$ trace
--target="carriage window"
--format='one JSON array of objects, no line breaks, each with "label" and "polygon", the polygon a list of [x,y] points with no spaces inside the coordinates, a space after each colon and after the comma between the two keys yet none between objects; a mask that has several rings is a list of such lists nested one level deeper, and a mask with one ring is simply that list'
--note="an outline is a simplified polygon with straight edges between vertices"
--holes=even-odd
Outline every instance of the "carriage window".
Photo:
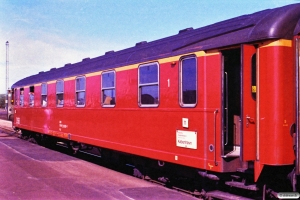
[{"label": "carriage window", "polygon": [[196,105],[197,101],[197,70],[196,59],[195,57],[191,57],[189,58],[185,58],[181,60],[180,73],[180,102],[181,106],[186,107],[193,107]]},{"label": "carriage window", "polygon": [[159,67],[158,63],[150,63],[152,64],[147,64],[139,66],[139,72],[138,70],[139,78],[139,105],[145,107],[157,107],[159,102]]},{"label": "carriage window", "polygon": [[46,107],[47,105],[47,83],[42,83],[41,86],[41,103],[42,107]]},{"label": "carriage window", "polygon": [[24,88],[20,88],[20,104],[18,105],[23,106],[24,106]]},{"label": "carriage window", "polygon": [[109,71],[111,72],[103,72],[101,76],[102,84],[102,93],[101,91],[102,96],[101,99],[102,97],[101,103],[102,101],[102,106],[107,107],[111,107],[115,105],[115,72],[113,71]]},{"label": "carriage window", "polygon": [[32,107],[34,106],[34,86],[30,86],[29,89],[29,106]]},{"label": "carriage window", "polygon": [[256,55],[255,53],[252,57],[252,68],[251,72],[252,70],[251,79],[251,85],[252,97],[255,101],[256,99]]},{"label": "carriage window", "polygon": [[11,99],[8,98],[8,101],[10,102],[8,102],[10,106],[14,105],[15,96],[14,93],[14,89],[10,89],[12,90],[8,90],[8,97],[10,97]]},{"label": "carriage window", "polygon": [[14,100],[14,105],[18,105],[19,95],[21,94],[18,93],[18,89],[14,89],[14,94],[15,98],[14,96],[15,102]]},{"label": "carriage window", "polygon": [[85,105],[85,94],[86,82],[86,78],[82,76],[83,77],[77,77],[76,80],[76,106],[79,107],[84,107]]},{"label": "carriage window", "polygon": [[64,81],[62,80],[58,80],[56,83],[56,103],[57,107],[63,107],[64,103]]}]

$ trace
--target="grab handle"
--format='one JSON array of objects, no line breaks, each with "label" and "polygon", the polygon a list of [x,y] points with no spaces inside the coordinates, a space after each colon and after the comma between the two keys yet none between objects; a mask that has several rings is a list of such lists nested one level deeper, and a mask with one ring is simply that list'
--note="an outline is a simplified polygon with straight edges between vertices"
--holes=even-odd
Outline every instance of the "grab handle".
[{"label": "grab handle", "polygon": [[226,83],[225,90],[225,108],[224,108],[226,119],[225,125],[226,127],[225,131],[226,133],[226,141],[224,145],[227,145],[228,143],[228,75],[226,71],[225,74],[225,85]]}]

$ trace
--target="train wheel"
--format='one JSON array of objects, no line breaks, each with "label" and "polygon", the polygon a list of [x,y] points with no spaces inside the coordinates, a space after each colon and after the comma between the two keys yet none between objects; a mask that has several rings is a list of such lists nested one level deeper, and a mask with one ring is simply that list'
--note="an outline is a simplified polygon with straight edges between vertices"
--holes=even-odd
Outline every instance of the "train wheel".
[{"label": "train wheel", "polygon": [[76,155],[78,151],[79,151],[81,146],[80,143],[75,142],[71,141],[70,141],[68,145],[68,147],[70,151],[70,152],[72,155]]},{"label": "train wheel", "polygon": [[25,140],[28,140],[30,135],[30,132],[26,130],[21,130],[21,134],[20,137]]},{"label": "train wheel", "polygon": [[56,145],[57,141],[54,137],[48,136],[46,137],[45,137],[43,141],[44,141],[45,148],[46,147],[50,149],[54,149]]},{"label": "train wheel", "polygon": [[39,144],[36,138],[37,137],[32,137],[32,134],[28,139],[28,141],[34,144]]}]

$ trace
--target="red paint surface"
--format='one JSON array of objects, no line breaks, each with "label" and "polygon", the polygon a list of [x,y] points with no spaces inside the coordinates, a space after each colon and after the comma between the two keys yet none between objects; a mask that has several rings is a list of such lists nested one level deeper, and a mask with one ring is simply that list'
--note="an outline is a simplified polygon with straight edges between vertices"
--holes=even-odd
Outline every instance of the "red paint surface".
[{"label": "red paint surface", "polygon": [[260,64],[259,71],[260,76],[259,83],[259,99],[260,103],[259,110],[259,156],[260,163],[271,165],[282,165],[293,164],[294,159],[293,144],[292,138],[290,132],[290,128],[295,121],[294,116],[295,109],[294,104],[294,66],[293,52],[292,48],[283,46],[279,47],[270,46],[270,47],[261,48],[259,54],[259,60]]},{"label": "red paint surface", "polygon": [[[230,170],[224,166],[229,164],[221,157],[222,113],[222,79],[221,75],[222,67],[222,54],[197,57],[198,71],[198,86],[197,103],[194,108],[184,108],[179,105],[179,60],[175,64],[167,63],[160,64],[160,102],[158,108],[142,108],[138,106],[138,68],[116,72],[116,107],[103,108],[100,101],[101,81],[101,75],[86,76],[86,106],[78,109],[75,105],[75,80],[68,80],[64,82],[64,107],[56,108],[55,82],[48,85],[48,104],[46,108],[41,107],[40,86],[35,86],[35,107],[28,107],[29,94],[29,88],[25,88],[25,107],[16,107],[15,119],[20,117],[20,124],[15,124],[17,127],[34,131],[66,138],[70,137],[71,140],[142,156],[211,171],[222,172]],[[260,89],[259,126],[259,148],[260,166],[266,165],[283,165],[292,164],[294,159],[292,140],[289,131],[290,127],[294,121],[294,90],[292,48],[288,47],[270,47],[260,48],[259,55],[260,76],[259,83]],[[197,131],[197,149],[189,149],[176,146],[176,130]],[[256,150],[256,133],[253,126],[251,133],[245,131],[243,141],[245,145],[242,152],[244,160],[255,160]],[[251,103],[252,113],[254,105],[247,95],[243,97],[244,105]],[[182,128],[182,118],[189,118],[189,128]],[[251,47],[245,54],[245,58],[249,60],[254,51]],[[247,61],[244,73],[249,73],[250,63]],[[244,90],[251,90],[251,85],[244,84]],[[249,76],[244,76],[245,83],[249,83]],[[214,113],[217,109],[216,124],[214,124]],[[209,145],[214,145],[214,151],[209,151]],[[256,169],[255,176],[259,176],[261,170]],[[249,111],[243,110],[244,115]],[[216,136],[213,132],[216,127]],[[237,170],[233,166],[232,171]]]},{"label": "red paint surface", "polygon": [[[242,157],[243,161],[248,161],[255,160],[256,156],[256,102],[252,96],[252,84],[251,80],[252,76],[252,57],[256,52],[255,46],[249,45],[244,45],[242,51],[243,55],[242,56],[243,84],[242,88],[243,88],[242,96],[243,94],[242,111],[243,114],[242,119],[243,125],[242,142],[243,146],[242,147]],[[250,117],[249,121],[246,117]]]},{"label": "red paint surface", "polygon": [[[75,80],[68,80],[64,82],[64,107],[56,108],[55,83],[48,84],[48,106],[44,108],[41,105],[40,86],[35,86],[35,107],[31,108],[26,105],[22,108],[17,106],[15,116],[20,118],[21,123],[18,127],[66,138],[70,135],[72,140],[115,150],[180,164],[215,171],[222,171],[220,128],[221,120],[221,73],[215,73],[221,70],[221,55],[198,57],[198,102],[195,108],[184,108],[179,106],[179,84],[178,80],[179,74],[179,61],[174,65],[166,63],[160,65],[160,105],[156,108],[142,108],[138,106],[138,81],[137,69],[133,69],[116,72],[116,106],[112,108],[102,108],[100,102],[100,89],[101,75],[86,77],[86,107],[78,108],[74,105],[75,91]],[[176,146],[176,130],[197,131],[197,149],[180,148]],[[209,144],[214,145],[214,112],[217,108],[219,112],[217,115],[216,146],[218,166],[209,167],[214,163],[214,152],[209,152]],[[182,118],[189,118],[189,128],[182,128]],[[67,128],[61,128],[62,125],[67,125]],[[25,102],[29,99],[25,95]],[[168,88],[168,78],[170,83]]]}]

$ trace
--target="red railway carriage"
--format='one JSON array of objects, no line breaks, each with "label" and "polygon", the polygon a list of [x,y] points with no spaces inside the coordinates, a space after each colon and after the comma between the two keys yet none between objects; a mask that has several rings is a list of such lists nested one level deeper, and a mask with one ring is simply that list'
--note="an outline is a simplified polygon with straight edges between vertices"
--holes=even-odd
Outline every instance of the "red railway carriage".
[{"label": "red railway carriage", "polygon": [[[73,145],[78,143],[157,160],[161,163],[172,163],[206,172],[206,177],[219,180],[219,175],[237,172],[253,171],[252,181],[256,182],[262,179],[262,171],[275,169],[284,170],[296,167],[291,173],[293,177],[292,186],[296,189],[295,176],[300,173],[299,160],[299,79],[299,65],[300,3],[263,11],[235,18],[197,29],[190,28],[182,30],[176,35],[151,42],[141,42],[130,48],[115,52],[111,51],[102,56],[91,59],[87,58],[78,63],[70,64],[31,76],[18,81],[12,86],[14,94],[14,126],[24,132],[30,132],[62,139]],[[259,187],[253,185],[254,191]],[[240,184],[234,185],[246,188]]]}]

